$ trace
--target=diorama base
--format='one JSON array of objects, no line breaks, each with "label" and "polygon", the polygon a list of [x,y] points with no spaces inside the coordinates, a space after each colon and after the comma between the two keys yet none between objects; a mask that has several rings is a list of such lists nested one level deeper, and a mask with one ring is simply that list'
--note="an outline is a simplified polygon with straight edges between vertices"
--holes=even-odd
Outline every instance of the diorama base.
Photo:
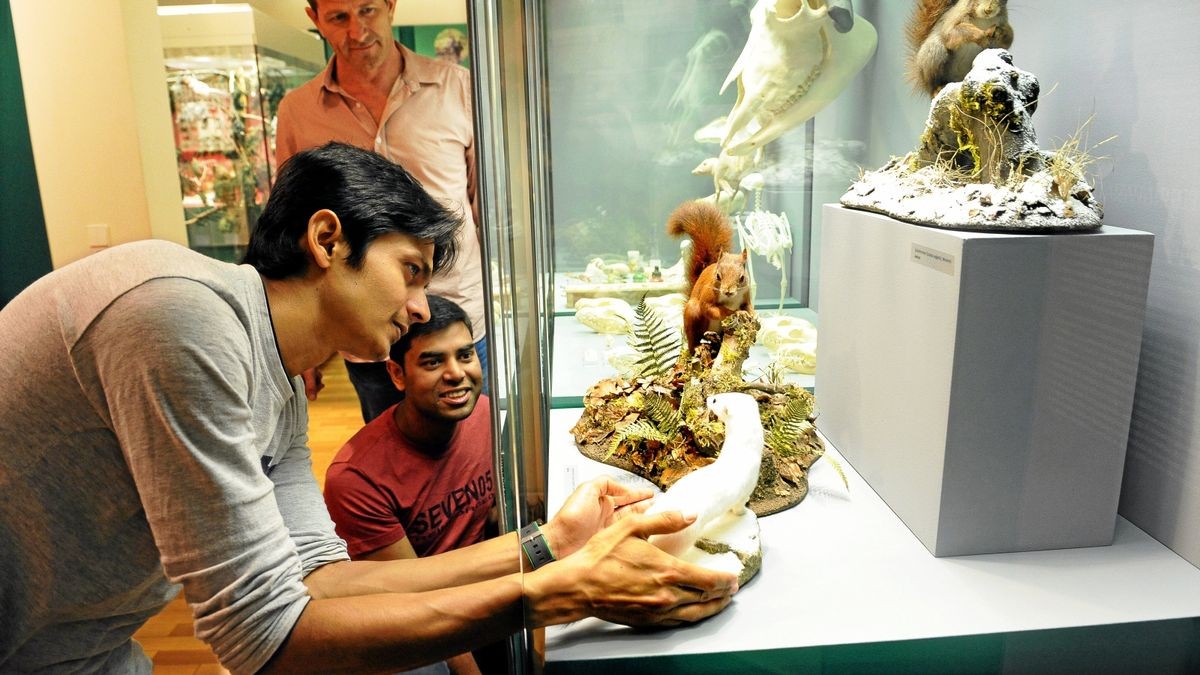
[{"label": "diorama base", "polygon": [[710,569],[737,574],[740,587],[745,585],[761,568],[762,554],[758,517],[748,508],[739,517],[729,513],[707,527],[694,547],[680,557],[684,560]]},{"label": "diorama base", "polygon": [[917,226],[872,213],[826,204],[823,216],[816,392],[819,409],[818,427],[933,554],[943,556],[1103,545],[1112,542],[1137,370],[1153,242],[1149,233],[1110,227],[1079,234],[1005,234],[956,231]]}]

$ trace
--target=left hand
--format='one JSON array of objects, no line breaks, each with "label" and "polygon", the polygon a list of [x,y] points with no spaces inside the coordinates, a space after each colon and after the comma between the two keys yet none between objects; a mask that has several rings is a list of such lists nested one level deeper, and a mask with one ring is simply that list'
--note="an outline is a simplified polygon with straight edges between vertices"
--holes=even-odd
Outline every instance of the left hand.
[{"label": "left hand", "polygon": [[555,557],[561,559],[581,548],[594,534],[626,515],[643,511],[650,505],[648,499],[655,493],[648,489],[627,487],[607,476],[603,476],[589,481],[579,486],[567,499],[554,517],[541,528]]},{"label": "left hand", "polygon": [[324,388],[323,375],[321,365],[313,368],[302,371],[301,375],[305,385],[305,392],[306,396],[309,401],[316,401],[319,392]]}]

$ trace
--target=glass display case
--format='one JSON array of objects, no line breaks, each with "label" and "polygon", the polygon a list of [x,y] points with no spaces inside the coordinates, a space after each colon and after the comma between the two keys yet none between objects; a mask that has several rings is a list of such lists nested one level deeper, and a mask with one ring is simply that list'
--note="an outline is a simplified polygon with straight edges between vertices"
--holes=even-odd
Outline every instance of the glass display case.
[{"label": "glass display case", "polygon": [[[552,393],[557,405],[578,405],[588,385],[621,371],[626,350],[620,320],[605,323],[605,318],[628,317],[641,298],[683,293],[688,239],[669,236],[665,224],[674,207],[690,199],[718,200],[736,229],[735,247],[751,249],[747,266],[756,307],[765,315],[784,314],[810,321],[815,270],[812,257],[814,207],[813,166],[822,166],[836,183],[855,174],[854,156],[814,164],[814,153],[836,154],[863,144],[818,144],[811,119],[755,153],[734,156],[724,153],[717,130],[738,99],[738,84],[722,87],[750,32],[747,3],[564,3],[547,3],[543,12],[547,117],[547,156],[553,167],[548,215],[553,247],[556,366],[553,370]],[[766,218],[781,227],[782,245],[754,251],[747,226]],[[812,363],[795,358],[788,378],[811,388]],[[761,369],[774,359],[762,343],[751,350],[751,367]],[[595,297],[611,300],[617,310],[600,316],[599,324],[586,320],[596,313]]]},{"label": "glass display case", "polygon": [[274,145],[276,110],[285,93],[311,78],[323,68],[323,47],[318,37],[283,25],[247,5],[191,5],[162,7],[159,11],[183,208],[189,247],[228,262],[240,260],[251,228],[267,198],[275,169]]},{"label": "glass display case", "polygon": [[[826,7],[824,0],[701,2],[690,0],[596,2],[589,0],[471,2],[485,252],[490,266],[491,321],[504,523],[510,529],[552,513],[575,486],[595,474],[618,475],[617,470],[581,456],[569,429],[579,420],[587,387],[620,372],[612,357],[626,342],[624,331],[600,332],[577,314],[588,297],[636,301],[681,290],[664,273],[686,256],[664,226],[671,211],[683,201],[706,198],[723,207],[736,228],[735,247],[749,248],[756,310],[761,318],[784,316],[807,322],[820,334],[822,204],[835,204],[864,168],[876,167],[914,148],[924,126],[930,100],[911,93],[904,71],[909,3],[828,1],[828,6],[848,7],[879,32],[873,56],[815,110],[755,150],[752,170],[726,166],[721,125],[739,106],[739,83],[730,75],[751,41],[752,12],[777,5]],[[929,553],[852,465],[820,462],[812,468],[809,497],[796,508],[762,518],[763,571],[742,590],[728,610],[708,621],[666,633],[641,633],[591,620],[523,635],[518,644],[526,667],[580,673],[673,670],[692,672],[969,672],[1154,669],[1181,672],[1197,660],[1200,571],[1122,518],[1111,546],[938,559]],[[746,223],[755,212],[774,215],[791,245],[756,251]],[[807,362],[786,374],[787,381],[820,393],[820,363]],[[757,378],[781,353],[758,343],[747,361],[746,378]],[[1114,599],[1114,589],[1134,586],[1140,590]],[[851,372],[839,376],[870,379],[871,372]]]}]

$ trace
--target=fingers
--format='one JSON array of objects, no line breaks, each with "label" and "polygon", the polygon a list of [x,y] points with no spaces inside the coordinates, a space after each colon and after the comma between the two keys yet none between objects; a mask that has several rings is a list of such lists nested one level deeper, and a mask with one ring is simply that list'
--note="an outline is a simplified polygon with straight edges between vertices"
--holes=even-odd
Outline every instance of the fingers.
[{"label": "fingers", "polygon": [[[648,516],[636,515],[624,519],[614,526],[613,533],[622,538],[625,555],[642,563],[637,574],[650,577],[669,587],[681,602],[710,599],[735,594],[738,589],[737,575],[726,572],[714,570],[679,559],[663,551],[646,541],[638,541],[652,534],[667,534],[681,529],[694,520],[694,516],[687,520],[678,512],[664,512]],[[626,527],[629,535],[623,535],[614,528]]]},{"label": "fingers", "polygon": [[589,587],[584,595],[588,600],[588,612],[603,619],[632,626],[650,627],[675,625],[701,620],[722,610],[738,590],[737,575],[710,569],[681,560],[659,549],[644,539],[648,535],[675,532],[694,520],[676,511],[647,515],[631,514],[589,541],[588,554],[565,563],[582,565],[574,574],[572,585]]},{"label": "fingers", "polygon": [[616,608],[609,616],[602,616],[607,620],[632,626],[645,627],[655,627],[672,626],[700,621],[721,611],[728,606],[737,590],[737,582],[735,577],[719,573],[720,582],[714,589],[702,590],[688,586],[674,585],[668,587],[668,597],[673,598],[667,602],[662,602],[663,595],[658,595],[659,601],[652,600],[643,605],[631,607],[625,613]]},{"label": "fingers", "polygon": [[737,576],[731,573],[713,570],[697,565],[681,562],[682,568],[680,572],[681,578],[677,585],[685,587],[699,594],[700,600],[705,601],[722,597],[730,597],[740,589]]},{"label": "fingers", "polygon": [[692,623],[702,620],[718,613],[728,606],[732,599],[731,594],[704,601],[680,605],[663,617],[663,625],[671,625],[679,623]]},{"label": "fingers", "polygon": [[680,531],[685,528],[696,520],[696,514],[684,514],[678,511],[665,511],[649,515],[641,515],[622,519],[620,523],[626,523],[630,534],[643,538],[658,534],[669,534]]},{"label": "fingers", "polygon": [[654,499],[647,499],[619,507],[616,511],[614,515],[616,519],[643,514],[653,503]]},{"label": "fingers", "polygon": [[618,482],[608,476],[603,476],[592,480],[585,484],[595,488],[600,496],[610,497],[615,508],[638,502],[653,496],[654,492],[646,488],[633,488]]},{"label": "fingers", "polygon": [[319,367],[303,370],[301,374],[305,385],[305,394],[309,401],[316,401],[319,391],[324,388],[322,372]]}]

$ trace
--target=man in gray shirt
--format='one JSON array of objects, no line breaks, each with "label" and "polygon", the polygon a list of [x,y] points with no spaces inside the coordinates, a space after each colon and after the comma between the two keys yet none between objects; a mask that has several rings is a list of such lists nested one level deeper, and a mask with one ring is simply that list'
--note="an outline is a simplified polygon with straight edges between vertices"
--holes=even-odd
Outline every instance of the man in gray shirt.
[{"label": "man in gray shirt", "polygon": [[699,620],[724,608],[737,588],[732,576],[688,565],[653,548],[644,537],[686,527],[683,514],[640,515],[637,502],[648,496],[603,480],[582,485],[541,533],[558,560],[521,574],[516,533],[431,558],[387,562],[351,561],[323,506],[307,445],[307,404],[298,374],[340,351],[380,360],[409,326],[429,318],[424,290],[431,276],[454,260],[457,218],[438,205],[403,169],[372,153],[333,143],[300,153],[284,166],[251,239],[246,265],[228,265],[165,242],[149,241],[117,246],[46,275],[0,310],[0,639],[0,671],[149,672],[151,665],[131,635],[182,589],[194,613],[196,632],[232,672],[397,669],[432,662],[521,629],[595,616],[631,625],[668,625]]}]

